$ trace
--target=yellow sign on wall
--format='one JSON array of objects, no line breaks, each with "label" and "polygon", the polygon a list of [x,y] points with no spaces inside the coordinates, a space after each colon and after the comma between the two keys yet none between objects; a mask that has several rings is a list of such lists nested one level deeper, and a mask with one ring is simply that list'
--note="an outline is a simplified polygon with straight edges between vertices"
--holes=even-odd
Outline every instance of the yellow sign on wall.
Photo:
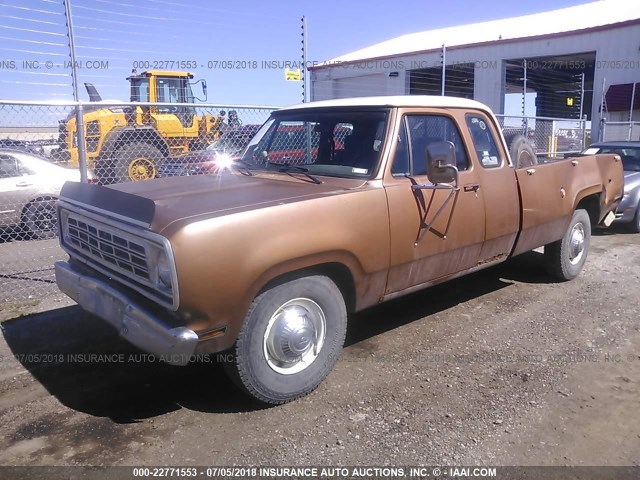
[{"label": "yellow sign on wall", "polygon": [[566,101],[567,106],[573,106],[574,104],[574,98],[570,97],[568,97],[567,96]]},{"label": "yellow sign on wall", "polygon": [[290,70],[292,69],[286,68],[285,69],[285,79],[288,81],[301,81],[302,79],[302,73],[300,69]]}]

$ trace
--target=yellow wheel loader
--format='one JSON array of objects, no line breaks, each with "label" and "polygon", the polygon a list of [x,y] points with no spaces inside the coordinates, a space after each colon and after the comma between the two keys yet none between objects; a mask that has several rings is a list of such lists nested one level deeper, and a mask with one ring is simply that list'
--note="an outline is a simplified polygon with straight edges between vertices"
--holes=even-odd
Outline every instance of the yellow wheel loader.
[{"label": "yellow wheel loader", "polygon": [[[83,105],[83,120],[85,132],[86,155],[88,167],[93,169],[101,184],[150,179],[156,176],[159,165],[164,159],[204,149],[220,136],[224,127],[224,113],[217,115],[198,115],[191,83],[194,75],[188,72],[161,70],[150,70],[139,74],[134,73],[127,79],[130,83],[132,106],[115,105],[102,101],[94,86],[85,84],[92,103]],[[79,160],[76,132],[77,124],[73,111],[66,119],[59,122],[59,140],[62,157],[68,159],[71,166],[78,166]],[[206,100],[206,84],[204,79],[194,83],[202,83],[202,89]],[[135,105],[135,102],[151,102],[159,105]]]}]

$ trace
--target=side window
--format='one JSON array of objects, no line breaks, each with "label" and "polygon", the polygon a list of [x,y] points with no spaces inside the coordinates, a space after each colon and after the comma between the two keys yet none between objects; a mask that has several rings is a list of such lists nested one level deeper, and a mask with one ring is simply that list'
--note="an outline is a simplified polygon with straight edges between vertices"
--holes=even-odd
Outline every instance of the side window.
[{"label": "side window", "polygon": [[477,115],[467,115],[467,124],[472,137],[477,157],[481,165],[486,168],[493,168],[500,167],[502,163],[494,136],[485,118]]},{"label": "side window", "polygon": [[409,145],[407,137],[405,120],[403,120],[398,136],[396,149],[392,166],[392,175],[406,175],[410,173],[410,160]]},{"label": "side window", "polygon": [[10,178],[20,176],[16,159],[8,155],[0,155],[0,178]]},{"label": "side window", "polygon": [[469,163],[465,147],[457,127],[452,119],[446,116],[434,115],[408,115],[406,118],[410,148],[411,175],[426,175],[425,149],[431,143],[441,141],[449,141],[454,144],[456,151],[456,163],[459,171],[463,171],[469,169]]}]

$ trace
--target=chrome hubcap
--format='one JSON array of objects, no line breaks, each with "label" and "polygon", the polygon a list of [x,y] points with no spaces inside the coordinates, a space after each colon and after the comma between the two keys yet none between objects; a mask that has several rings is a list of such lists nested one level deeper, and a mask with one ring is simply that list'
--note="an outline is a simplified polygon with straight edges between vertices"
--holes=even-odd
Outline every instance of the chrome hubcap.
[{"label": "chrome hubcap", "polygon": [[578,263],[581,259],[584,253],[585,233],[583,225],[580,222],[573,227],[571,234],[570,241],[570,247],[569,257],[570,263],[574,265]]},{"label": "chrome hubcap", "polygon": [[264,336],[263,346],[265,358],[269,366],[275,371],[282,374],[292,374],[300,372],[309,366],[317,357],[325,340],[326,330],[326,321],[324,313],[318,304],[308,298],[296,298],[279,307],[269,320]]}]

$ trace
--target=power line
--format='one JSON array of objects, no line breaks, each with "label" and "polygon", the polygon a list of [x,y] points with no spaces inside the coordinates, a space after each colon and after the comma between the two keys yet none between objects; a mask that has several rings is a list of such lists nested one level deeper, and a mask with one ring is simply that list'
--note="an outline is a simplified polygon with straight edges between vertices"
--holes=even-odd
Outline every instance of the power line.
[{"label": "power line", "polygon": [[37,9],[29,7],[24,7],[13,5],[9,5],[1,3],[0,2],[0,6],[22,10],[26,11],[42,13],[56,15],[62,15],[62,13],[60,12],[53,12],[53,11]]}]

